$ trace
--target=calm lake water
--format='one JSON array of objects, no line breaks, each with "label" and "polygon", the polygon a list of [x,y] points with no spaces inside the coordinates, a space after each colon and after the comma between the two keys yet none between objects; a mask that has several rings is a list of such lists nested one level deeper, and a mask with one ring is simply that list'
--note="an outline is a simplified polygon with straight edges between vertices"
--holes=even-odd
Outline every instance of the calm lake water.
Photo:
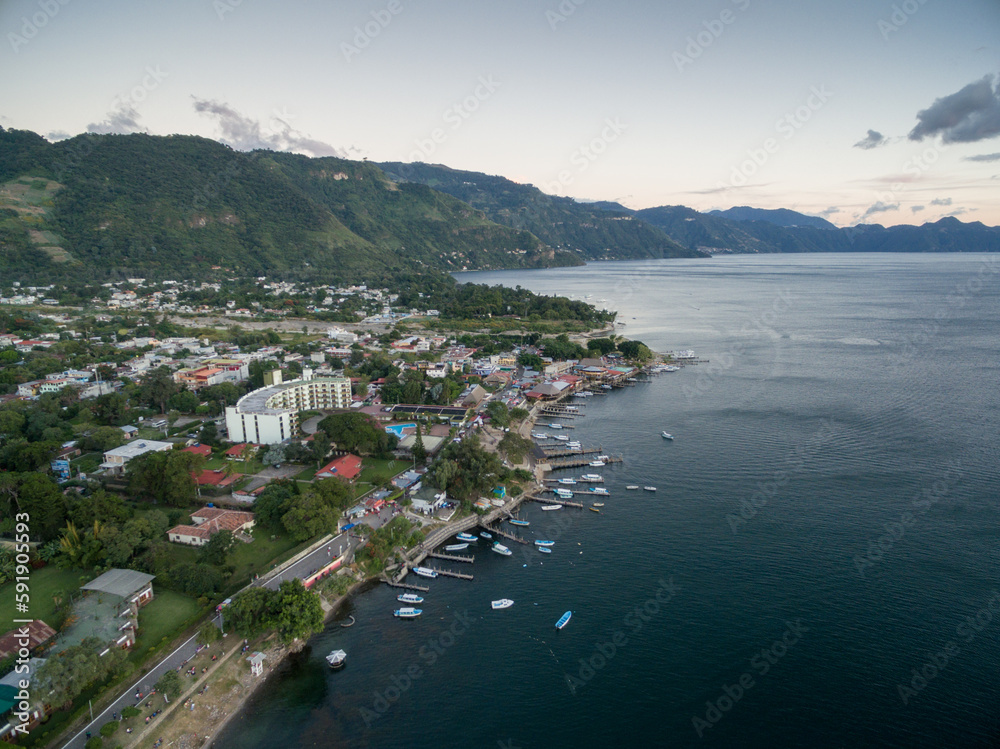
[{"label": "calm lake water", "polygon": [[[394,620],[395,592],[380,586],[356,597],[349,610],[358,623],[346,630],[335,623],[282,668],[217,742],[226,749],[262,747],[547,747],[670,746],[769,747],[986,747],[1000,743],[1000,288],[1000,256],[914,255],[776,255],[594,264],[572,269],[462,274],[461,280],[523,286],[537,292],[571,295],[620,311],[621,331],[659,351],[694,349],[705,363],[603,397],[584,400],[573,437],[624,455],[625,463],[601,469],[611,494],[602,513],[524,509],[525,537],[556,540],[552,555],[517,548],[509,559],[479,548],[472,581],[432,579],[420,621]],[[334,647],[348,651],[348,666],[331,673],[322,659]],[[557,633],[553,624],[567,608],[575,612],[567,628]],[[489,601],[514,598],[514,607],[492,612]],[[627,491],[626,484],[656,485],[658,492]]]}]

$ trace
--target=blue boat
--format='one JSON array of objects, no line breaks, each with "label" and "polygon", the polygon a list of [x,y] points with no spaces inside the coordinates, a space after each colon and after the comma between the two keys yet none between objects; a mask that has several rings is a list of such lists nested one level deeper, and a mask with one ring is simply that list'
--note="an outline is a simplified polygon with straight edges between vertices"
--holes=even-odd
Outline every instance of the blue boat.
[{"label": "blue boat", "polygon": [[539,546],[535,548],[537,548],[539,552],[550,554],[552,553],[552,549],[548,547],[540,546]]},{"label": "blue boat", "polygon": [[493,537],[491,533],[484,531],[480,533],[480,537],[484,539],[492,539]]},{"label": "blue boat", "polygon": [[556,623],[555,627],[560,630],[565,627],[570,620],[572,615],[572,611],[566,611],[563,615]]},{"label": "blue boat", "polygon": [[530,522],[525,520],[511,518],[508,522],[512,525],[525,527],[530,525]]},{"label": "blue boat", "polygon": [[459,533],[455,536],[459,541],[466,542],[473,542],[477,541],[476,536],[462,532],[464,533]]},{"label": "blue boat", "polygon": [[536,546],[543,547],[549,547],[553,546],[555,542],[550,540],[535,540],[534,542]]}]

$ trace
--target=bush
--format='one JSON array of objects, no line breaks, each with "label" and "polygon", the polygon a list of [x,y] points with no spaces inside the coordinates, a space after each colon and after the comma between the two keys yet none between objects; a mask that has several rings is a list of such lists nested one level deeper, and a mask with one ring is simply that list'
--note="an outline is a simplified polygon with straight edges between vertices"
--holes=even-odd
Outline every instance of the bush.
[{"label": "bush", "polygon": [[133,706],[129,705],[123,708],[121,712],[122,718],[125,719],[135,717],[140,715],[141,711],[137,708]]},{"label": "bush", "polygon": [[118,729],[120,725],[120,721],[113,721],[106,722],[100,729],[100,734],[105,737],[109,737],[113,735]]},{"label": "bush", "polygon": [[103,739],[99,736],[94,736],[86,741],[85,745],[85,749],[100,749],[103,745]]}]

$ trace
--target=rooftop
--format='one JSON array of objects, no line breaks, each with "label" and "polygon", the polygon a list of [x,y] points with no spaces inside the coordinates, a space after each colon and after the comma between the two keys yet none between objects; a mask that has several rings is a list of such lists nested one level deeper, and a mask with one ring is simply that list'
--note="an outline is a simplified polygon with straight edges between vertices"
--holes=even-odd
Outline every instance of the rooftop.
[{"label": "rooftop", "polygon": [[297,380],[285,383],[265,387],[252,392],[239,399],[236,406],[241,413],[278,414],[285,412],[288,408],[272,408],[267,406],[267,401],[272,397],[286,390],[308,384],[331,384],[344,382],[346,378],[326,377],[319,377],[308,380]]},{"label": "rooftop", "polygon": [[119,569],[112,569],[90,582],[80,587],[84,590],[106,593],[122,598],[126,598],[138,592],[152,581],[155,576],[131,570]]}]

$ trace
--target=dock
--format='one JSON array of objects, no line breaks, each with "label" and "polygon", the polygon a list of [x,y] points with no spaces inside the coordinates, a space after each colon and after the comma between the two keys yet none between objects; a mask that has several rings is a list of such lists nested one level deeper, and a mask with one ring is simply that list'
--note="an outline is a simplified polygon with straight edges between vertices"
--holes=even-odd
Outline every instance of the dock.
[{"label": "dock", "polygon": [[[591,459],[582,455],[581,457],[562,457],[547,461],[552,470],[575,467],[583,467],[590,466]],[[622,463],[624,458],[620,455],[608,455],[603,461],[604,465],[615,463]]]},{"label": "dock", "polygon": [[541,448],[547,458],[553,457],[574,456],[593,455],[604,454],[604,450],[602,446],[594,448],[563,448],[556,445],[542,445]]},{"label": "dock", "polygon": [[472,556],[468,556],[451,554],[445,554],[432,552],[427,554],[427,557],[442,560],[466,563],[474,563],[476,557]]},{"label": "dock", "polygon": [[388,579],[383,579],[383,582],[390,587],[417,591],[422,592],[429,592],[429,587],[425,586],[404,583],[392,581]]},{"label": "dock", "polygon": [[508,540],[527,545],[529,542],[520,537],[502,530],[503,529],[488,526],[484,526],[489,532],[502,537]]},{"label": "dock", "polygon": [[474,578],[472,574],[457,572],[434,567],[431,568],[441,576],[450,577],[469,580],[473,580]]},{"label": "dock", "polygon": [[526,501],[532,501],[545,504],[557,504],[566,507],[572,507],[582,509],[585,507],[582,503],[558,499],[541,498],[534,495],[526,497]]}]

